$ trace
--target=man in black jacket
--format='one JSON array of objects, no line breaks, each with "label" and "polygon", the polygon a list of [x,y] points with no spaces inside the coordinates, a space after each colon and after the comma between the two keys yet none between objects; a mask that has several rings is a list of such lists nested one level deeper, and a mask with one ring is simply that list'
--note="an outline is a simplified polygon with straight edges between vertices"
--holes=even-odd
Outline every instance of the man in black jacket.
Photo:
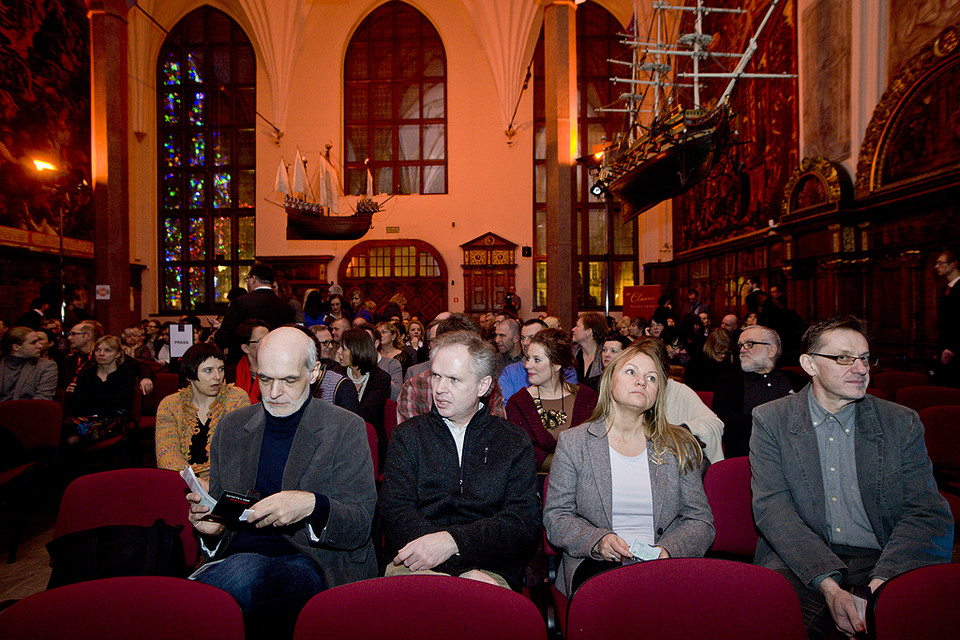
[{"label": "man in black jacket", "polygon": [[455,331],[439,335],[432,344],[431,359],[433,407],[429,413],[407,420],[394,431],[387,457],[379,506],[388,552],[394,555],[385,575],[409,572],[436,572],[474,579],[521,590],[525,568],[536,548],[540,523],[540,510],[532,446],[527,434],[507,421],[491,415],[481,401],[491,387],[496,367],[496,351],[472,331]]}]

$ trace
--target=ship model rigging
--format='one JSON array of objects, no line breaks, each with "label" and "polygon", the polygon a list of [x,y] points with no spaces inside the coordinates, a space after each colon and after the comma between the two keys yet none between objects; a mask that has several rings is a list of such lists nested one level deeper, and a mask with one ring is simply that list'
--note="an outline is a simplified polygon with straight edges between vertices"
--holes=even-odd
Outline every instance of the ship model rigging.
[{"label": "ship model rigging", "polygon": [[[635,29],[625,42],[632,50],[632,61],[610,60],[630,70],[629,77],[610,78],[614,83],[628,85],[628,90],[619,97],[625,103],[623,107],[602,110],[628,114],[628,130],[603,150],[602,157],[586,156],[588,165],[593,164],[598,170],[598,178],[593,187],[594,195],[611,194],[621,203],[623,223],[628,221],[663,201],[680,195],[708,176],[721,153],[736,143],[737,133],[732,124],[731,93],[740,78],[793,78],[791,74],[747,73],[745,69],[758,46],[757,41],[780,0],[772,0],[762,20],[743,53],[727,53],[711,51],[712,36],[703,33],[703,17],[711,13],[745,13],[742,9],[705,7],[702,0],[697,0],[694,6],[676,6],[663,2],[653,2],[653,19],[651,29],[656,28],[656,42],[640,42]],[[693,12],[694,31],[680,36],[674,44],[664,42],[665,14],[669,12]],[[701,81],[707,79],[729,79],[726,87],[711,109],[705,109],[701,103]],[[705,61],[738,58],[734,71],[706,72],[702,70]],[[688,109],[680,106],[679,89],[692,89],[692,104]],[[690,70],[672,73],[675,60],[690,59]],[[644,113],[652,114],[646,127],[642,123]]]}]

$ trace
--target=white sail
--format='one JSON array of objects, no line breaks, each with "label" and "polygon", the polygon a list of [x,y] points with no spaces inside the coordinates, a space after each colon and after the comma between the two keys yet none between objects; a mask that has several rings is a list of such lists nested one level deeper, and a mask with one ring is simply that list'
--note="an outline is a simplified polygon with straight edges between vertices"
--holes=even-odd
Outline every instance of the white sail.
[{"label": "white sail", "polygon": [[338,215],[339,195],[339,179],[335,168],[331,163],[328,158],[321,154],[318,176],[318,183],[317,187],[319,204],[328,208],[331,215]]},{"label": "white sail", "polygon": [[275,183],[275,190],[278,192],[288,196],[291,195],[288,172],[285,163],[281,157]]},{"label": "white sail", "polygon": [[313,200],[310,186],[307,178],[305,162],[298,148],[296,158],[294,165],[293,190],[295,194],[309,195]]},{"label": "white sail", "polygon": [[366,195],[368,198],[372,198],[374,194],[374,187],[372,171],[369,164],[369,159],[365,159],[366,171]]}]

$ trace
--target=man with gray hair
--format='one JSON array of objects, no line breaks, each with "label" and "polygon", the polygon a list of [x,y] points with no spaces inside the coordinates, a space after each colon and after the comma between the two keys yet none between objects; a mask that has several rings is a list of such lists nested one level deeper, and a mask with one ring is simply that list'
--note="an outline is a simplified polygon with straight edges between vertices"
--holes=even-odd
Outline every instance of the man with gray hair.
[{"label": "man with gray hair", "polygon": [[494,383],[497,351],[475,332],[461,330],[439,334],[431,346],[431,387],[433,406],[429,413],[407,420],[394,431],[388,450],[379,507],[388,556],[387,576],[403,573],[440,573],[478,580],[521,591],[525,568],[535,552],[540,525],[540,508],[532,445],[527,434],[514,425],[491,414],[482,401]]},{"label": "man with gray hair", "polygon": [[802,388],[806,382],[803,377],[777,369],[776,364],[781,354],[781,341],[776,331],[760,325],[748,327],[740,334],[737,343],[740,365],[739,369],[726,374],[718,378],[713,398],[712,409],[724,423],[723,443],[726,457],[730,458],[748,455],[752,421],[751,414],[755,407],[795,392]]}]

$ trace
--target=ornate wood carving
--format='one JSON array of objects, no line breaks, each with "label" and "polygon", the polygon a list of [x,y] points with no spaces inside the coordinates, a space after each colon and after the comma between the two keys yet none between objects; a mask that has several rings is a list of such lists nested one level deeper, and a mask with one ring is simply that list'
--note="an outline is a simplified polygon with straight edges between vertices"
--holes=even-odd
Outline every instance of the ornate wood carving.
[{"label": "ornate wood carving", "polygon": [[838,203],[843,195],[842,168],[821,157],[811,158],[807,157],[803,159],[786,184],[781,207],[782,214],[786,215],[821,205]]},{"label": "ornate wood carving", "polygon": [[857,168],[856,197],[864,198],[882,187],[906,180],[920,178],[947,168],[960,168],[960,93],[957,88],[960,78],[960,24],[943,30],[938,37],[909,61],[892,81],[875,109],[861,146]]}]

